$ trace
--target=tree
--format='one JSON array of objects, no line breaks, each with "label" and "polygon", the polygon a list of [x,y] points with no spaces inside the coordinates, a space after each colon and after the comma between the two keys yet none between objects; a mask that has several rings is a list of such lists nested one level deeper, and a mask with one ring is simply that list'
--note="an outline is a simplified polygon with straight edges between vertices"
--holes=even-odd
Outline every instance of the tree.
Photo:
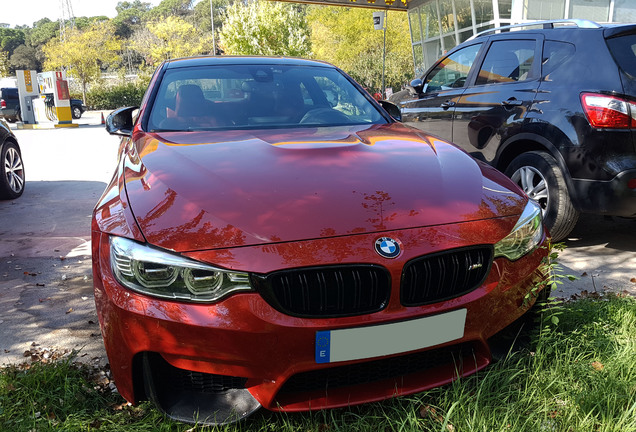
[{"label": "tree", "polygon": [[[193,15],[192,17],[193,23],[200,31],[204,31],[211,32],[211,19],[210,0],[202,0],[194,6]],[[220,31],[223,26],[224,22],[223,18],[226,10],[235,0],[212,0],[214,12],[214,27],[217,33]]]},{"label": "tree", "polygon": [[140,0],[135,0],[131,2],[126,1],[118,3],[116,7],[117,15],[112,21],[116,29],[116,35],[125,38],[129,38],[133,35],[135,31],[142,27],[142,24],[145,17],[151,9],[151,4]]},{"label": "tree", "polygon": [[17,47],[25,43],[25,32],[21,29],[0,28],[0,50],[8,52],[9,57]]},{"label": "tree", "polygon": [[146,64],[150,66],[154,66],[162,61],[172,58],[186,57],[201,54],[210,53],[212,49],[212,38],[210,34],[201,34],[193,25],[178,17],[170,16],[163,20],[154,22],[149,22],[144,29],[136,33],[133,39],[132,48],[142,54],[145,58]]},{"label": "tree", "polygon": [[[383,32],[373,28],[372,11],[368,9],[321,6],[312,6],[308,13],[308,20],[311,24],[311,39],[315,58],[333,63],[352,75],[356,80],[369,89],[380,90],[382,85]],[[387,87],[398,87],[413,76],[412,54],[407,14],[400,11],[388,12],[386,42],[386,69],[385,74]]]},{"label": "tree", "polygon": [[77,78],[81,82],[84,101],[86,100],[86,85],[100,76],[101,69],[113,64],[119,60],[118,52],[121,47],[121,42],[114,34],[114,27],[108,22],[99,22],[83,31],[76,29],[68,29],[66,35],[66,41],[62,42],[57,39],[50,40],[43,49],[46,59],[43,67],[48,70],[58,70],[67,66],[69,75]]},{"label": "tree", "polygon": [[303,12],[304,7],[280,2],[273,2],[261,0],[255,0],[246,4],[240,1],[235,2],[226,10],[224,24],[220,32],[220,46],[226,54],[255,55],[280,55],[300,57],[305,57],[311,55],[310,31]]},{"label": "tree", "polygon": [[183,18],[191,15],[193,0],[162,0],[160,4],[149,11],[149,19],[156,20],[169,17],[178,17]]},{"label": "tree", "polygon": [[10,72],[9,68],[8,53],[5,51],[0,51],[0,77],[5,77],[9,76]]},{"label": "tree", "polygon": [[54,22],[47,18],[43,18],[35,23],[32,29],[27,32],[27,41],[29,45],[35,48],[42,46],[52,39],[58,36],[59,28],[59,22]]},{"label": "tree", "polygon": [[[89,28],[93,25],[102,22],[111,21],[107,16],[101,15],[102,16],[84,17],[75,17],[73,21],[75,27],[80,30],[83,31]],[[67,26],[69,26],[72,24],[68,21]]]},{"label": "tree", "polygon": [[16,48],[10,58],[10,66],[15,70],[32,70],[41,71],[42,64],[39,57],[37,49],[23,44]]}]

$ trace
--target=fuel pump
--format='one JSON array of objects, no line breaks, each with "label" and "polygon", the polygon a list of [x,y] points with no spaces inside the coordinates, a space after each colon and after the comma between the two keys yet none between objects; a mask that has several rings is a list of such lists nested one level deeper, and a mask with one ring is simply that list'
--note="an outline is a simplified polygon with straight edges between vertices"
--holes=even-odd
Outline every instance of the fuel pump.
[{"label": "fuel pump", "polygon": [[39,90],[37,80],[37,74],[35,70],[16,70],[18,93],[20,107],[20,111],[23,124],[35,124],[36,122],[33,103],[39,96]]},{"label": "fuel pump", "polygon": [[38,74],[39,87],[42,95],[40,107],[43,112],[40,116],[53,123],[55,127],[70,127],[78,125],[72,123],[72,118],[70,100],[70,96],[65,74],[63,71],[51,71]]}]

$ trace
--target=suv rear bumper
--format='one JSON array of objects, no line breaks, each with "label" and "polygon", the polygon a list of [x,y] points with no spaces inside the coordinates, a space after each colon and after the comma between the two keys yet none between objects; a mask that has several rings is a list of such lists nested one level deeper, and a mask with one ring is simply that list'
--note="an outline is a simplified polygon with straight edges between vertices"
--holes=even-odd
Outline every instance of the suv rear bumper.
[{"label": "suv rear bumper", "polygon": [[571,194],[576,207],[579,210],[586,213],[593,213],[626,217],[636,217],[636,188],[633,187],[636,182],[636,169],[621,172],[611,180],[604,181],[581,179],[572,179],[573,189]]}]

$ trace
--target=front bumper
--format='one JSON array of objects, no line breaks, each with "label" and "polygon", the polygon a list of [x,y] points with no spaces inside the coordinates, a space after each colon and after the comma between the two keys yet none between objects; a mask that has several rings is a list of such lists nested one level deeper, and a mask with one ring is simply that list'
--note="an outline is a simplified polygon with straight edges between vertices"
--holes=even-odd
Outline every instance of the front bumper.
[{"label": "front bumper", "polygon": [[[392,287],[388,305],[380,311],[363,315],[332,318],[294,317],[276,310],[257,292],[235,294],[215,304],[188,304],[152,298],[129,291],[118,284],[110,272],[108,235],[93,231],[94,280],[96,304],[111,369],[120,393],[129,401],[136,402],[145,396],[153,397],[170,415],[170,408],[161,404],[162,380],[168,376],[177,376],[177,381],[190,380],[183,395],[175,397],[177,390],[172,390],[171,400],[206,401],[206,397],[186,397],[191,390],[207,392],[216,385],[220,395],[242,386],[262,407],[277,411],[298,411],[347,406],[418,392],[450,382],[459,375],[468,375],[489,365],[491,357],[487,340],[521,316],[531,305],[527,294],[544,276],[538,268],[547,250],[540,248],[515,262],[497,258],[485,280],[477,289],[455,298],[415,307],[403,307],[400,302],[400,286],[404,264],[411,259],[443,250],[466,247],[476,244],[493,244],[505,236],[516,222],[516,218],[502,218],[445,226],[381,233],[402,240],[403,254],[392,260],[380,257],[372,248],[378,234],[365,234],[341,238],[193,253],[189,257],[228,268],[261,273],[310,265],[368,263],[384,266],[390,273]],[[453,340],[418,350],[370,358],[319,364],[316,359],[316,332],[390,324],[458,311],[466,310],[463,335]],[[212,386],[191,386],[193,381],[212,380]],[[201,405],[186,407],[192,412],[205,410]],[[422,333],[438,332],[436,328],[422,328]]]}]

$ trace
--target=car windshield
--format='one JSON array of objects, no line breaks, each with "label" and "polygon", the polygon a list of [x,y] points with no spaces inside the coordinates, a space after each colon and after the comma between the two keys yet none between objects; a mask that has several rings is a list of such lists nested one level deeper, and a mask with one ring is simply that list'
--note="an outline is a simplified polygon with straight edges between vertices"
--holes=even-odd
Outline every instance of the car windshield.
[{"label": "car windshield", "polygon": [[182,131],[220,129],[284,128],[388,123],[364,93],[356,88],[352,82],[336,69],[330,67],[277,65],[224,65],[220,66],[190,67],[171,69],[164,74],[148,120],[147,131]]}]

